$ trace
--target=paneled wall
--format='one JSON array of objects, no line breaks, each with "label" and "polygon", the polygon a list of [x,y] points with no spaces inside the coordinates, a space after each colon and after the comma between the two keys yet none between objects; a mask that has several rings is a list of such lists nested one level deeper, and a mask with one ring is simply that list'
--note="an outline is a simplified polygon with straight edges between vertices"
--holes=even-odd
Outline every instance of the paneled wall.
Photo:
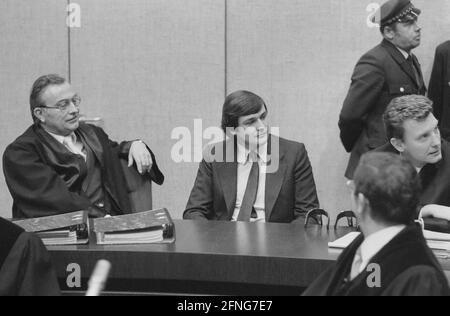
[{"label": "paneled wall", "polygon": [[[382,39],[378,30],[367,26],[367,6],[374,1],[362,0],[78,0],[81,10],[81,28],[70,28],[70,38],[66,24],[66,2],[59,0],[1,0],[0,5],[0,76],[2,103],[0,110],[0,152],[29,125],[28,95],[31,84],[38,75],[53,72],[69,75],[83,99],[82,110],[87,116],[103,116],[106,131],[116,140],[142,138],[155,150],[160,166],[167,178],[163,187],[154,186],[154,207],[167,207],[176,218],[180,218],[194,180],[198,164],[194,162],[174,163],[170,152],[178,140],[170,138],[175,128],[184,127],[191,132],[192,142],[200,137],[194,132],[194,119],[202,119],[203,130],[220,122],[220,109],[226,94],[238,89],[249,89],[261,95],[269,105],[269,119],[272,126],[280,127],[281,136],[304,142],[310,154],[322,206],[333,214],[349,207],[343,175],[348,156],[343,150],[338,137],[337,118],[350,82],[351,73],[358,58]],[[423,43],[415,52],[420,58],[427,82],[430,73],[435,46],[450,38],[450,0],[415,0],[415,4],[423,10],[420,22],[423,27]],[[11,200],[2,176],[0,176],[0,216],[10,217]],[[197,143],[197,147],[207,144],[205,140]]]},{"label": "paneled wall", "polygon": [[[0,0],[0,119],[0,152],[3,153],[7,145],[20,135],[32,123],[29,105],[29,93],[34,80],[43,73],[59,73],[66,76],[68,72],[68,33],[66,25],[66,2],[59,0],[42,0],[38,1],[22,0]],[[0,176],[0,216],[11,217],[11,209],[12,201],[1,171]]]}]

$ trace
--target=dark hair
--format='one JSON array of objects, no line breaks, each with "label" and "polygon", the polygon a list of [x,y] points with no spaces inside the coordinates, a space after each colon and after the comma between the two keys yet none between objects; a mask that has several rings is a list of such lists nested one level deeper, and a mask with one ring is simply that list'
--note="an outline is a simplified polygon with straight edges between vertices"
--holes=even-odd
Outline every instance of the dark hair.
[{"label": "dark hair", "polygon": [[380,31],[383,36],[385,35],[384,32],[386,27],[389,27],[394,30],[393,31],[397,32],[398,22],[394,22],[394,23],[387,25],[380,26]]},{"label": "dark hair", "polygon": [[388,106],[383,116],[385,126],[388,139],[394,138],[403,139],[404,133],[404,129],[403,124],[406,120],[411,119],[419,122],[427,119],[429,115],[433,113],[433,102],[425,96],[419,95],[408,95],[393,99]]},{"label": "dark hair", "polygon": [[238,121],[240,117],[255,114],[262,110],[263,105],[267,112],[267,107],[265,103],[262,98],[255,94],[251,92],[247,91],[236,91],[226,97],[223,107],[222,114],[222,118],[221,127],[225,133],[227,128],[234,128],[238,127]]},{"label": "dark hair", "polygon": [[34,83],[31,90],[30,97],[30,108],[32,117],[35,123],[38,121],[34,114],[34,109],[38,107],[43,106],[41,99],[42,92],[50,85],[60,85],[66,83],[66,79],[56,74],[48,74],[50,75],[45,75],[38,78]]},{"label": "dark hair", "polygon": [[385,223],[394,224],[409,224],[415,220],[418,210],[419,198],[421,187],[418,174],[414,167],[405,159],[398,155],[390,153],[371,152],[366,154],[362,157],[354,175],[355,191],[355,195],[361,193],[368,199],[371,210],[371,216],[374,220]]}]

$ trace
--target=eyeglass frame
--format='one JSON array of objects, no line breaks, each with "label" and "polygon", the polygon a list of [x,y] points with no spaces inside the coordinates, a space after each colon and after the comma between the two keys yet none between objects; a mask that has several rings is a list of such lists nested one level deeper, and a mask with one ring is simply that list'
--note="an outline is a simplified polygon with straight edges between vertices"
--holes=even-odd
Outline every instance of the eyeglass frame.
[{"label": "eyeglass frame", "polygon": [[[56,109],[60,110],[61,112],[65,112],[69,108],[70,104],[71,103],[78,109],[80,106],[82,100],[80,96],[76,95],[69,99],[64,99],[59,101],[54,105],[56,106],[51,106],[41,105],[36,108]],[[57,105],[62,102],[70,102],[70,103],[67,103],[61,106]]]}]

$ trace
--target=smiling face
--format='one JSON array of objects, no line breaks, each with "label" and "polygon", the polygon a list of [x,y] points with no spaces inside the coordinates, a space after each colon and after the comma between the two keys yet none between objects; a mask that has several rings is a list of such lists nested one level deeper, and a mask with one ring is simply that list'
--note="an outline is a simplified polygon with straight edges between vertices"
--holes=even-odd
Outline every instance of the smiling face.
[{"label": "smiling face", "polygon": [[[39,107],[34,110],[34,114],[39,120],[42,127],[47,131],[58,135],[65,136],[69,135],[79,127],[79,109],[70,101],[76,98],[76,94],[69,83],[65,83],[60,85],[50,85],[41,93],[40,97],[41,105],[47,107]],[[62,102],[69,102],[67,108],[61,111],[56,105]]]},{"label": "smiling face", "polygon": [[432,113],[426,119],[419,121],[411,119],[406,120],[403,124],[404,133],[402,139],[393,138],[391,141],[392,145],[400,152],[417,168],[421,168],[427,164],[434,164],[438,162],[442,159],[441,144],[441,138],[437,120]]},{"label": "smiling face", "polygon": [[238,140],[241,144],[245,144],[246,148],[256,149],[259,146],[265,145],[268,140],[268,126],[266,121],[267,115],[267,109],[263,106],[259,112],[254,114],[239,117],[238,122],[238,126],[236,129],[236,133]]}]

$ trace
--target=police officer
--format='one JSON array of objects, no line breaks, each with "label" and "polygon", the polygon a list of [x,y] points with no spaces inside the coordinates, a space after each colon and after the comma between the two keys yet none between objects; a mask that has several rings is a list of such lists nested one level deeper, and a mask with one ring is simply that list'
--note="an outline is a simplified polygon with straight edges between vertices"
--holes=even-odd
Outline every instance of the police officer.
[{"label": "police officer", "polygon": [[386,134],[382,119],[382,115],[388,105],[393,98],[409,94],[417,94],[424,95],[426,90],[420,65],[417,58],[410,52],[421,44],[421,29],[418,24],[418,17],[421,12],[408,0],[389,0],[381,6],[372,21],[379,24],[383,40],[380,44],[361,57],[356,66],[351,81],[351,85],[341,111],[339,121],[340,137],[347,152],[352,152],[345,175],[350,180],[362,154],[370,150],[383,145],[387,142]]}]

